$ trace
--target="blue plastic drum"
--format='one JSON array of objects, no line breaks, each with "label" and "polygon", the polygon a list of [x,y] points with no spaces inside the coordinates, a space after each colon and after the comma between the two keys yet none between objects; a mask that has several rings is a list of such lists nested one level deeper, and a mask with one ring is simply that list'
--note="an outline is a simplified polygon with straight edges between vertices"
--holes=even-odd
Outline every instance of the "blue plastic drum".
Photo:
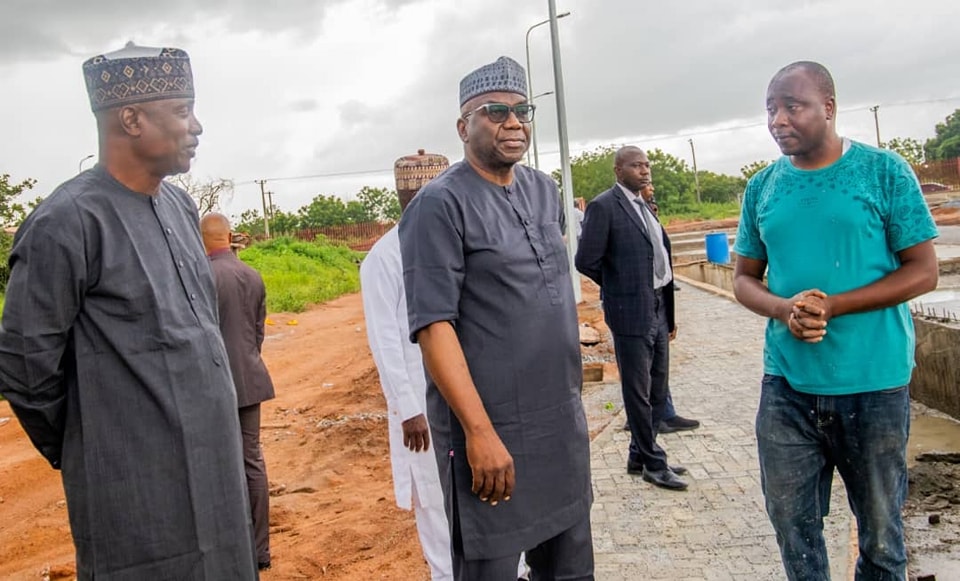
[{"label": "blue plastic drum", "polygon": [[716,233],[710,233],[705,235],[705,242],[707,261],[720,264],[730,264],[730,254],[728,236],[726,232],[718,232]]}]

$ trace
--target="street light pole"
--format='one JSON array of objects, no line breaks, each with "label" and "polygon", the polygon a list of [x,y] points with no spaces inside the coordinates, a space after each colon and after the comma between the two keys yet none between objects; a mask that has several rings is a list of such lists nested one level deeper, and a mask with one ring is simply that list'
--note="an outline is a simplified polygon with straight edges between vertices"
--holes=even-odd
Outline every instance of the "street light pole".
[{"label": "street light pole", "polygon": [[688,141],[690,145],[692,154],[693,168],[695,180],[695,184],[697,196],[697,203],[700,204],[701,202],[701,191],[698,176],[697,164],[696,160],[694,143],[691,137]]},{"label": "street light pole", "polygon": [[94,157],[94,154],[89,154],[81,159],[78,164],[78,173],[82,173],[82,166],[85,161]]},{"label": "street light pole", "polygon": [[569,148],[567,132],[565,101],[559,40],[555,0],[548,0],[549,8],[552,51],[554,74],[554,88],[557,108],[558,128],[558,136],[560,148],[563,194],[562,200],[564,209],[569,270],[576,304],[582,301],[579,275],[576,269],[574,261],[577,249],[576,224],[577,220],[574,210],[574,192],[569,155]]},{"label": "street light pole", "polygon": [[[536,115],[531,122],[531,136],[533,145],[533,149],[536,153],[536,146],[537,142],[536,133]],[[554,91],[548,91],[532,96],[529,100],[532,104],[537,98],[554,94]],[[535,163],[534,167],[539,170],[539,159],[538,155],[535,155]],[[527,165],[530,166],[530,155],[531,149],[527,148]]]},{"label": "street light pole", "polygon": [[[533,92],[530,52],[529,38],[532,30],[542,25],[550,23],[550,18],[537,23],[529,27],[526,33],[526,38],[525,42],[526,48],[526,61],[528,88],[528,93],[532,94]],[[539,170],[539,162],[538,149],[534,120],[531,124],[532,143],[534,158],[534,167]],[[557,19],[569,16],[569,11],[556,16]],[[528,166],[530,161],[528,149],[527,156],[527,160]]]}]

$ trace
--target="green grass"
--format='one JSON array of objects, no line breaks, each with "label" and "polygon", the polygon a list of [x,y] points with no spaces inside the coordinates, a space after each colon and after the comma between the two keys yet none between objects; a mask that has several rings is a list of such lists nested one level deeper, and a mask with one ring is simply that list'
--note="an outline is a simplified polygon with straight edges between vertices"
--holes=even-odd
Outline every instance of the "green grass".
[{"label": "green grass", "polygon": [[[308,305],[322,302],[359,290],[359,274],[358,265],[363,253],[353,251],[348,248],[321,242],[310,243],[284,238],[280,238],[255,245],[240,252],[240,258],[261,273],[267,289],[267,304],[269,312],[302,312]],[[4,294],[0,292],[0,313],[3,309]]]},{"label": "green grass", "polygon": [[239,252],[240,258],[260,273],[264,280],[267,292],[267,307],[269,312],[302,312],[309,305],[323,302],[359,290],[359,272],[358,265],[362,254],[343,247],[321,242],[308,243],[287,238],[280,238],[260,243]]},{"label": "green grass", "polygon": [[686,205],[675,209],[667,210],[663,211],[662,221],[668,225],[673,221],[686,220],[711,220],[740,217],[740,207],[736,202],[718,203],[705,202],[701,204]]}]

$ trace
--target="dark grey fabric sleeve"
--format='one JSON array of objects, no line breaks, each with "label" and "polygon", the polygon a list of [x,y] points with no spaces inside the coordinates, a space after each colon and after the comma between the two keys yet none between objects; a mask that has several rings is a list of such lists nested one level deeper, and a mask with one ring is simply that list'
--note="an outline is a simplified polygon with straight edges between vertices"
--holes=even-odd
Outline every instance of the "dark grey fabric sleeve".
[{"label": "dark grey fabric sleeve", "polygon": [[464,280],[465,266],[463,239],[463,218],[448,192],[435,190],[431,191],[425,190],[413,200],[401,219],[399,233],[405,290],[408,308],[408,318],[411,341],[416,342],[416,335],[423,328],[440,321],[457,321],[461,292]]},{"label": "dark grey fabric sleeve", "polygon": [[64,383],[63,355],[68,345],[71,330],[82,303],[87,283],[84,236],[81,223],[74,204],[50,201],[52,208],[40,208],[21,228],[15,241],[9,262],[11,273],[7,289],[0,336],[0,392],[7,399],[34,445],[53,467],[59,468],[63,440],[66,387]]}]

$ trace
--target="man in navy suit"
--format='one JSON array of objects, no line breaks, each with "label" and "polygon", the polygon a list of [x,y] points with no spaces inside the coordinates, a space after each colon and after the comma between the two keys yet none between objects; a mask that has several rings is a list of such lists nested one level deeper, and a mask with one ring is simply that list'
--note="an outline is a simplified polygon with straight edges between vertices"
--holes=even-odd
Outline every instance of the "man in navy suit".
[{"label": "man in navy suit", "polygon": [[665,451],[656,443],[656,427],[661,420],[668,391],[669,337],[675,328],[673,308],[673,278],[670,257],[670,243],[658,221],[641,195],[641,191],[652,182],[649,161],[644,150],[628,145],[617,151],[614,166],[617,182],[611,189],[601,194],[587,206],[575,262],[577,269],[601,287],[605,320],[613,335],[617,360],[620,371],[623,399],[631,434],[627,471],[657,486],[674,490],[685,490],[688,484],[678,476],[687,470],[680,466],[669,467]]}]

